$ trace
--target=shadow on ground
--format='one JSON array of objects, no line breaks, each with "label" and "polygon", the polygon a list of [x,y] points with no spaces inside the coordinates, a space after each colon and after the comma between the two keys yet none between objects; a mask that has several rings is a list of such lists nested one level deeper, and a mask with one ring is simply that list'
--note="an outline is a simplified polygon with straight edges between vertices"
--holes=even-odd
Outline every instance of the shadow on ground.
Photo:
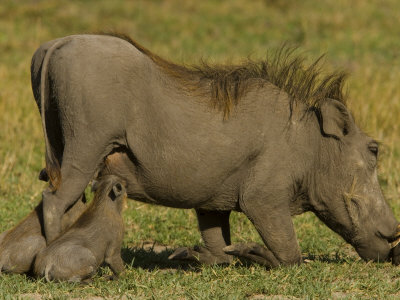
[{"label": "shadow on ground", "polygon": [[331,264],[345,264],[354,263],[360,260],[362,260],[358,257],[347,256],[343,256],[339,254],[326,254],[320,255],[312,254],[308,254],[303,256],[303,261],[306,263],[317,262],[321,262]]},{"label": "shadow on ground", "polygon": [[[193,261],[171,260],[167,258],[173,253],[175,249],[169,246],[161,245],[154,242],[143,242],[140,246],[128,247],[123,248],[121,253],[124,261],[127,266],[131,266],[133,268],[140,268],[148,270],[161,269],[178,269],[196,271],[200,271],[200,264]],[[354,257],[343,256],[337,253],[335,254],[320,255],[312,254],[303,255],[303,259],[304,263],[308,263],[319,262],[331,264],[338,264],[353,263],[361,259]],[[233,265],[249,267],[252,265],[257,265],[255,262],[242,258],[236,261]]]},{"label": "shadow on ground", "polygon": [[167,258],[176,250],[169,246],[160,245],[156,243],[152,242],[144,242],[141,246],[129,247],[122,248],[121,255],[126,265],[135,268],[140,268],[148,270],[159,269],[179,269],[195,271],[199,270],[199,264],[195,262],[191,262],[178,260],[171,260]]}]

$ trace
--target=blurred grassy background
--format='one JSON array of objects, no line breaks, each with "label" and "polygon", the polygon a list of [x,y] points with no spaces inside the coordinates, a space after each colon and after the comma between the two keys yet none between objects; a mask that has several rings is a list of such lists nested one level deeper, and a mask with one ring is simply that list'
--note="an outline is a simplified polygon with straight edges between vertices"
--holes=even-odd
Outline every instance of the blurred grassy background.
[{"label": "blurred grassy background", "polygon": [[[40,118],[31,92],[29,67],[32,54],[41,43],[65,35],[111,30],[125,32],[154,52],[177,62],[194,63],[202,58],[214,62],[234,62],[246,57],[263,58],[268,50],[275,49],[283,44],[297,45],[311,60],[326,52],[326,69],[341,68],[351,72],[348,84],[349,104],[359,125],[369,134],[382,142],[379,167],[379,175],[383,190],[397,217],[400,218],[400,137],[399,133],[400,105],[400,3],[396,0],[351,0],[297,1],[293,0],[167,1],[45,0],[2,0],[0,7],[0,227],[2,231],[14,225],[35,206],[45,185],[37,180],[38,171],[44,166],[44,147]],[[193,212],[146,205],[131,201],[125,214],[126,232],[123,253],[129,269],[119,282],[106,282],[98,277],[91,286],[84,287],[67,284],[47,284],[20,276],[4,276],[0,278],[0,297],[5,298],[17,295],[64,298],[75,297],[128,295],[126,297],[163,299],[178,298],[243,298],[255,295],[290,295],[298,297],[350,297],[395,298],[400,296],[399,269],[387,264],[366,264],[360,261],[353,250],[309,213],[295,219],[296,229],[303,253],[315,259],[312,263],[298,267],[267,271],[257,265],[220,267],[180,268],[166,259],[169,253],[153,254],[131,248],[146,240],[176,246],[199,244],[200,238]],[[233,241],[260,240],[248,221],[239,213],[232,216]]]}]

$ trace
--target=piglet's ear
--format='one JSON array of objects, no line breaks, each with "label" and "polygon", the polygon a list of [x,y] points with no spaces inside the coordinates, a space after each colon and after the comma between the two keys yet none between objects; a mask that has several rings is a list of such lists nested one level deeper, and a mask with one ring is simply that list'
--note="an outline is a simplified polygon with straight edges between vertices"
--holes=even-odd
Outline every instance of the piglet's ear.
[{"label": "piglet's ear", "polygon": [[122,185],[119,183],[115,183],[112,188],[112,197],[111,195],[112,200],[114,200],[118,197],[122,195],[124,193],[124,189]]},{"label": "piglet's ear", "polygon": [[341,102],[334,99],[327,99],[323,101],[319,108],[316,112],[317,116],[320,126],[322,135],[326,137],[331,137],[336,139],[340,139],[349,134],[354,127],[354,121],[350,113],[345,105]]}]

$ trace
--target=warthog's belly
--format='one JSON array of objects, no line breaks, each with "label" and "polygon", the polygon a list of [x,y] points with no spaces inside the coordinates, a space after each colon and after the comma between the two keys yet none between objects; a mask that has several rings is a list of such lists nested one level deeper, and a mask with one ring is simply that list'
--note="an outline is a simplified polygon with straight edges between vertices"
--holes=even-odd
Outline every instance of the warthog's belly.
[{"label": "warthog's belly", "polygon": [[116,152],[109,156],[106,161],[106,166],[99,174],[114,174],[124,179],[127,184],[127,193],[129,198],[135,200],[147,203],[160,205],[177,208],[195,208],[225,210],[232,210],[237,209],[238,189],[238,182],[242,172],[239,170],[228,175],[218,173],[210,174],[213,176],[204,176],[207,172],[203,170],[196,172],[187,173],[182,171],[178,167],[174,168],[140,170],[130,158],[124,152]]},{"label": "warthog's belly", "polygon": [[152,182],[148,184],[142,185],[137,182],[130,181],[128,184],[128,197],[131,199],[151,204],[155,204],[175,208],[197,208],[211,210],[238,210],[237,192],[235,186],[229,183],[221,184],[224,188],[223,192],[219,189],[215,189],[213,194],[211,189],[208,190],[198,186],[192,186],[190,185],[182,187],[180,184],[172,185],[167,184],[163,185],[158,183]]}]

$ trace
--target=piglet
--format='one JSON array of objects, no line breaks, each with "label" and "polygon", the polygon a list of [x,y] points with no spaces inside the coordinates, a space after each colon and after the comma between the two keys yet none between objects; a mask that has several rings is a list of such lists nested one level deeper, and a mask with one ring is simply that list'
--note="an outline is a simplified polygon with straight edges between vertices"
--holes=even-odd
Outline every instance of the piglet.
[{"label": "piglet", "polygon": [[45,277],[47,281],[70,281],[79,282],[89,279],[103,262],[109,265],[115,276],[117,276],[124,270],[124,266],[121,256],[121,247],[123,236],[124,228],[122,216],[122,211],[126,200],[126,190],[122,181],[117,177],[113,175],[108,175],[99,179],[94,198],[87,209],[75,223],[63,234],[48,245],[48,247],[41,251],[37,256],[34,267],[34,272],[37,277]]},{"label": "piglet", "polygon": [[[43,230],[43,215],[42,202],[40,202],[31,213],[27,216],[18,224],[13,228],[4,232],[0,236],[0,273],[3,271],[9,273],[18,273],[18,274],[30,272],[34,261],[34,260],[39,251],[46,247],[46,241]],[[86,208],[86,201],[83,195],[71,208],[69,208],[62,218],[62,230],[66,229],[74,223]]]}]

